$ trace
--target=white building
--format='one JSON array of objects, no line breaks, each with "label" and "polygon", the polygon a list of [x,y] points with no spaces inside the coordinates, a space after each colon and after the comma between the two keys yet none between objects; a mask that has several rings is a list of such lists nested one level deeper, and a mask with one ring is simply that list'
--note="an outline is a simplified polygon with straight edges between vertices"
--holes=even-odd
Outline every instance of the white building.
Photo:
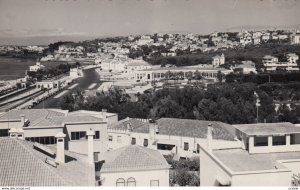
[{"label": "white building", "polygon": [[48,55],[44,57],[42,57],[40,61],[50,61],[54,60],[54,56],[50,54],[51,55]]},{"label": "white building", "polygon": [[287,56],[288,62],[278,62],[278,58],[273,56],[268,55],[264,56],[263,60],[262,61],[267,72],[268,71],[275,71],[279,68],[284,69],[287,71],[298,71],[299,69],[297,62],[297,60],[300,58],[295,54],[287,54]]},{"label": "white building", "polygon": [[104,153],[103,158],[105,161],[100,170],[99,174],[101,181],[102,179],[101,186],[117,186],[121,187],[130,186],[142,186],[146,187],[163,186],[169,186],[169,169],[170,167],[163,156],[157,151],[146,148],[142,146],[134,145],[129,145],[121,148]]},{"label": "white building", "polygon": [[233,71],[222,68],[204,67],[194,67],[190,66],[192,67],[154,67],[150,69],[141,70],[134,73],[135,75],[135,80],[138,80],[146,82],[164,80],[172,77],[168,76],[169,75],[176,75],[180,73],[182,79],[187,79],[187,78],[195,76],[195,73],[198,72],[203,78],[216,80],[217,79],[217,75],[219,71],[225,75],[226,75]]},{"label": "white building", "polygon": [[148,63],[143,60],[133,60],[128,63],[127,63],[125,68],[125,72],[128,76],[129,79],[133,79],[135,77],[135,73],[138,71],[152,68],[152,66]]},{"label": "white building", "polygon": [[300,42],[300,31],[298,31],[294,32],[291,36],[291,44],[299,44]]},{"label": "white building", "polygon": [[[0,171],[1,169],[0,178],[0,186],[31,186],[29,187],[42,186],[95,186],[95,176],[93,168],[89,168],[88,157],[84,155],[71,152],[64,150],[64,146],[51,147],[23,140],[18,137],[13,137],[9,138],[0,138],[0,148],[1,152],[0,157]],[[57,137],[57,144],[63,145],[64,137]],[[18,135],[23,135],[19,133]]]},{"label": "white building", "polygon": [[290,123],[261,123],[257,124],[253,124],[237,125],[235,126],[238,139],[241,140],[241,147],[237,148],[214,149],[209,145],[209,141],[207,141],[207,145],[201,146],[200,157],[200,180],[202,186],[288,186],[299,185],[300,159],[300,128]]},{"label": "white building", "polygon": [[117,122],[117,114],[107,113],[104,109],[102,112],[84,111],[84,110],[69,112],[67,110],[49,109],[32,109],[28,110],[12,110],[0,115],[0,162],[5,164],[0,164],[0,186],[19,186],[23,185],[30,186],[169,186],[169,166],[161,154],[157,151],[140,146],[134,145],[128,145],[114,151],[107,152],[107,123],[112,124]]},{"label": "white building", "polygon": [[34,142],[37,142],[43,144],[56,144],[55,135],[60,132],[63,132],[67,134],[66,144],[69,151],[85,154],[87,149],[83,147],[87,147],[86,132],[87,130],[91,129],[95,131],[95,152],[104,152],[107,148],[107,123],[112,123],[118,120],[116,114],[106,113],[105,111],[101,112],[83,111],[68,112],[67,110],[51,109],[30,109],[26,110],[12,110],[0,116],[0,136],[8,136],[8,131],[14,128],[21,129],[24,131],[23,135],[23,139]]},{"label": "white building", "polygon": [[296,54],[294,53],[291,53],[287,54],[287,59],[289,63],[297,63],[297,62],[299,58],[300,57]]},{"label": "white building", "polygon": [[222,54],[221,56],[217,55],[212,58],[212,65],[215,67],[217,67],[221,65],[225,64],[225,57],[223,53]]},{"label": "white building", "polygon": [[77,78],[81,76],[81,73],[79,69],[77,68],[71,68],[69,74],[70,77],[73,78]]},{"label": "white building", "polygon": [[144,45],[148,45],[154,42],[154,40],[149,37],[151,36],[147,36],[143,35],[137,42],[137,45],[141,46]]},{"label": "white building", "polygon": [[114,150],[125,145],[137,145],[146,147],[154,150],[158,150],[162,155],[174,155],[174,159],[185,158],[189,158],[195,156],[199,156],[200,145],[206,142],[207,126],[211,123],[213,128],[219,132],[212,135],[216,139],[212,142],[212,146],[217,147],[240,147],[240,142],[235,140],[234,128],[230,125],[220,122],[215,122],[185,119],[165,118],[158,119],[155,123],[145,119],[135,119],[127,118],[109,126],[108,131],[109,138],[108,139],[108,149]]},{"label": "white building", "polygon": [[235,73],[236,72],[239,72],[244,74],[248,74],[252,72],[253,73],[257,73],[255,65],[255,63],[251,61],[242,61],[242,64],[239,65],[234,68]]},{"label": "white building", "polygon": [[45,66],[41,65],[40,62],[36,62],[36,65],[31,66],[29,67],[29,71],[35,72],[39,70],[41,70],[45,68]]}]

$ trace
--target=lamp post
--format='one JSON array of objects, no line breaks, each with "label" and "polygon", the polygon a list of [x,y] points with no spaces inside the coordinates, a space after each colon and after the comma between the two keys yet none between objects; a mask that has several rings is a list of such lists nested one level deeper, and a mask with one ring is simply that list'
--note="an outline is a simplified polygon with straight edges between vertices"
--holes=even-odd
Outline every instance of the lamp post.
[{"label": "lamp post", "polygon": [[76,93],[72,93],[72,94],[74,101],[73,107],[73,111],[75,111],[75,105],[77,94]]},{"label": "lamp post", "polygon": [[259,114],[258,113],[260,105],[260,100],[258,95],[255,91],[254,94],[256,98],[256,123],[258,123],[259,119]]}]

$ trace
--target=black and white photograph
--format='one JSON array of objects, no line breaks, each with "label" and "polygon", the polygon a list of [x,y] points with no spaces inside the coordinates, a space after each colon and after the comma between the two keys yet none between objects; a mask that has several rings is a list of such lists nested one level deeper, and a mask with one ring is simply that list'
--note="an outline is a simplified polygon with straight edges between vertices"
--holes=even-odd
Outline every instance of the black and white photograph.
[{"label": "black and white photograph", "polygon": [[287,190],[298,190],[300,183],[300,0],[0,0],[0,190],[61,189],[86,189],[134,187],[169,188],[214,188],[218,186],[269,189],[276,187]]}]

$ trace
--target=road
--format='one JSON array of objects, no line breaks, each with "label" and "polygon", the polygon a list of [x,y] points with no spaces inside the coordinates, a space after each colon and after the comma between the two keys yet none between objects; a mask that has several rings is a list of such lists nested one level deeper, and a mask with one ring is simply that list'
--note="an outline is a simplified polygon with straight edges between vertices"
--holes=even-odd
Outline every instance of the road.
[{"label": "road", "polygon": [[[77,85],[73,88],[67,88],[66,91],[68,92],[63,91],[60,93],[64,93],[63,94],[49,98],[44,101],[40,102],[38,105],[34,106],[35,109],[48,108],[60,108],[60,102],[63,97],[68,94],[77,89],[87,90],[90,86],[91,84],[96,83],[98,84],[92,89],[95,89],[99,87],[100,82],[99,77],[96,71],[95,72],[95,68],[93,68],[89,69],[83,70],[84,77],[78,79],[78,85]],[[71,87],[73,86],[72,84]]]}]

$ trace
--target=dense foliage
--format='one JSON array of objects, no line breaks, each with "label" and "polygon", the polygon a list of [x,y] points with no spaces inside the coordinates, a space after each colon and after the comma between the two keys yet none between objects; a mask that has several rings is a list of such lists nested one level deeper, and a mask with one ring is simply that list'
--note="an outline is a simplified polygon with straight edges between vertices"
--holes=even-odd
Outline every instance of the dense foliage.
[{"label": "dense foliage", "polygon": [[199,186],[200,184],[200,179],[199,175],[200,169],[200,161],[199,157],[193,157],[189,159],[184,159],[174,160],[172,155],[167,155],[169,156],[165,156],[167,162],[171,165],[170,176],[170,185],[173,186],[177,185],[182,186]]},{"label": "dense foliage", "polygon": [[[74,100],[74,95],[69,94],[62,99],[61,106],[64,109],[68,109],[72,110],[83,109],[99,111],[106,109],[110,112],[118,113],[120,120],[127,117],[136,118],[151,118],[156,119],[164,117],[192,119],[221,121],[229,124],[252,123],[256,122],[257,113],[255,92],[259,95],[260,102],[260,106],[258,110],[258,122],[274,122],[287,121],[295,123],[299,121],[300,105],[293,104],[288,105],[289,100],[299,98],[299,83],[291,84],[278,84],[276,88],[277,95],[271,89],[275,88],[273,84],[266,84],[259,86],[252,83],[246,83],[242,84],[236,83],[216,83],[218,84],[209,85],[206,90],[199,88],[192,87],[178,88],[164,88],[151,93],[146,93],[142,95],[138,95],[138,102],[131,102],[130,97],[118,89],[112,89],[108,92],[104,93],[100,93],[95,97],[89,97],[85,99],[81,91],[77,91],[76,100]],[[280,105],[276,100],[285,100],[287,102]],[[283,92],[291,93],[286,98]],[[278,112],[275,108],[275,103],[278,103]]]}]

